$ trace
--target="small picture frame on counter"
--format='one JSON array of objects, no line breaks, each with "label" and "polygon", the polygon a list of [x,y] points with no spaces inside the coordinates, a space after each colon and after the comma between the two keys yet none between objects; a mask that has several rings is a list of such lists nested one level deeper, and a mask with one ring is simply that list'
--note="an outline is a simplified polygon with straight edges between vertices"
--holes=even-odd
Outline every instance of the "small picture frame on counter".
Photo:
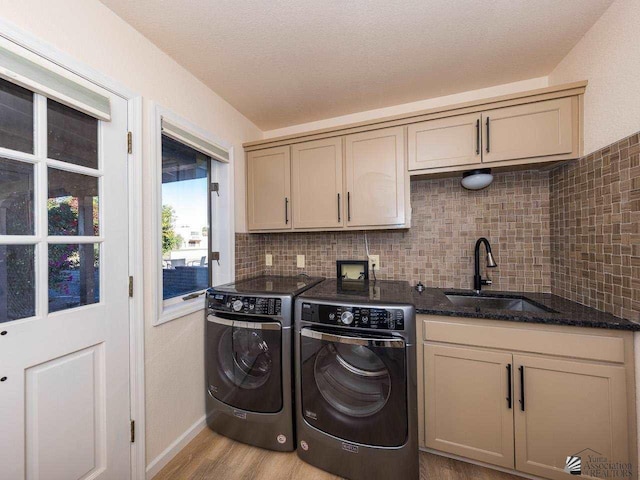
[{"label": "small picture frame on counter", "polygon": [[369,278],[369,264],[368,260],[338,260],[336,263],[337,271],[336,276],[339,281],[356,281],[367,282]]}]

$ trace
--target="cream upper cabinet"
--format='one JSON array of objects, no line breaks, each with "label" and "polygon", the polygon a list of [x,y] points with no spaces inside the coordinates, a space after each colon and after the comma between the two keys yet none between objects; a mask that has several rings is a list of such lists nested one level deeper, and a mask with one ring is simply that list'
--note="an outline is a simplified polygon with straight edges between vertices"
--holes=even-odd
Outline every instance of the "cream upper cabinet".
[{"label": "cream upper cabinet", "polygon": [[630,463],[630,446],[628,440],[628,421],[625,370],[622,366],[604,365],[520,355],[513,355],[516,378],[515,386],[517,400],[515,414],[516,467],[520,471],[552,479],[565,479],[576,478],[564,472],[567,456],[582,456],[582,477],[593,478],[589,473],[599,461],[589,461],[589,456],[605,458],[607,462]]},{"label": "cream upper cabinet", "polygon": [[481,116],[479,113],[455,116],[408,125],[408,170],[416,170],[452,166],[476,164],[481,163]]},{"label": "cream upper cabinet", "polygon": [[406,178],[404,127],[395,127],[349,135],[345,136],[346,194],[346,227],[383,226],[401,225],[405,223],[405,208],[410,208],[406,196],[408,189]]},{"label": "cream upper cabinet", "polygon": [[514,422],[513,418],[511,354],[430,344],[425,344],[423,361],[424,389],[425,446],[508,468],[514,468]]},{"label": "cream upper cabinet", "polygon": [[338,137],[292,145],[292,196],[296,203],[292,211],[294,228],[330,228],[342,226],[344,221],[343,170],[342,138]]},{"label": "cream upper cabinet", "polygon": [[570,154],[575,153],[578,157],[578,137],[577,132],[578,117],[577,97],[566,97],[557,99],[538,102],[486,111],[482,112],[483,126],[483,150],[482,157],[483,163],[488,163],[511,160],[518,160],[536,157],[546,157]]},{"label": "cream upper cabinet", "polygon": [[292,205],[290,192],[291,184],[291,170],[290,147],[286,146],[248,152],[247,158],[247,204],[248,226],[249,230],[286,230],[292,227],[291,213]]}]

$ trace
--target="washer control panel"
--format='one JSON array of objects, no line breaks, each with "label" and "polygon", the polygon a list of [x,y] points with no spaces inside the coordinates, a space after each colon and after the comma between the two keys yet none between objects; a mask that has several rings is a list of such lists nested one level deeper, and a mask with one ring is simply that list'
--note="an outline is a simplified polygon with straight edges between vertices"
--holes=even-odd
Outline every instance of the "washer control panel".
[{"label": "washer control panel", "polygon": [[390,309],[361,306],[348,306],[316,304],[304,302],[301,309],[301,320],[306,321],[336,326],[359,328],[365,328],[379,330],[404,330],[404,313],[402,309]]},{"label": "washer control panel", "polygon": [[282,314],[282,300],[279,298],[272,298],[248,296],[242,296],[213,293],[209,293],[207,298],[208,308],[216,311],[249,314],[279,316]]}]

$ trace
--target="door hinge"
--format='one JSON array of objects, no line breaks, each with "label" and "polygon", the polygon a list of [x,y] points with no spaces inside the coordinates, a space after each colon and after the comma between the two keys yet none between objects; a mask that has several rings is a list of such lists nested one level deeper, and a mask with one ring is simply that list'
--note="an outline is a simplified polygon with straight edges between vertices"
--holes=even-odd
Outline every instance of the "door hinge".
[{"label": "door hinge", "polygon": [[132,154],[132,132],[128,131],[130,132],[127,132],[127,150],[128,154]]},{"label": "door hinge", "polygon": [[134,420],[130,420],[130,442],[133,443],[135,442],[135,422]]},{"label": "door hinge", "polygon": [[129,283],[128,287],[129,297],[133,297],[133,292],[134,288],[133,283],[133,277],[131,276],[129,276]]}]

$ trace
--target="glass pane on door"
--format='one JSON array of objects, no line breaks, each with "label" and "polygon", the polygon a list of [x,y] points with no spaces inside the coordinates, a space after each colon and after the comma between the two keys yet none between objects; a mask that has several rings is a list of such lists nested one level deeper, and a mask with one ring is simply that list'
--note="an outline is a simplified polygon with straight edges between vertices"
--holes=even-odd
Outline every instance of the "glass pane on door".
[{"label": "glass pane on door", "polygon": [[18,319],[30,317],[35,315],[35,274],[34,255],[35,249],[34,245],[0,245],[0,323]]},{"label": "glass pane on door", "polygon": [[0,157],[0,235],[34,235],[34,167],[30,164]]},{"label": "glass pane on door", "polygon": [[0,147],[23,152],[30,153],[34,153],[34,120],[33,93],[30,91],[2,79],[0,79]]},{"label": "glass pane on door", "polygon": [[100,280],[99,275],[99,244],[50,244],[48,248],[49,273],[48,278],[49,300],[49,312],[53,312],[99,302],[100,298],[99,289]]},{"label": "glass pane on door", "polygon": [[47,124],[48,158],[63,161],[77,165],[97,169],[98,165],[98,120],[90,116],[49,99],[47,103]]},{"label": "glass pane on door", "polygon": [[72,235],[91,236],[99,234],[99,213],[98,178],[82,174],[65,171],[53,168],[48,168],[48,229],[49,235]]}]

